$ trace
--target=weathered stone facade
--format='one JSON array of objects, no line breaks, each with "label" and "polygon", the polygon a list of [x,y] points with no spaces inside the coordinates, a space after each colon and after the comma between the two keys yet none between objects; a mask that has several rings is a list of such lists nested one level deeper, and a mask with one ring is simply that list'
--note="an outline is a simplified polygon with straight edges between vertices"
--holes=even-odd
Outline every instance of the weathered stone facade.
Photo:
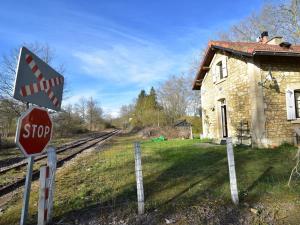
[{"label": "weathered stone facade", "polygon": [[[233,143],[240,143],[251,144],[258,147],[272,147],[282,144],[283,142],[294,143],[294,127],[300,126],[300,119],[292,120],[287,120],[286,97],[286,88],[300,89],[300,64],[298,58],[269,56],[255,57],[246,57],[221,51],[216,51],[210,63],[210,67],[203,80],[201,86],[203,136],[211,138],[216,142],[220,142],[224,137],[221,109],[221,104],[226,105],[227,127],[228,132],[227,135],[233,138]],[[227,59],[227,77],[213,81],[214,66],[224,57]],[[247,128],[243,127],[243,124],[247,124]],[[272,80],[269,78],[271,73]]]}]

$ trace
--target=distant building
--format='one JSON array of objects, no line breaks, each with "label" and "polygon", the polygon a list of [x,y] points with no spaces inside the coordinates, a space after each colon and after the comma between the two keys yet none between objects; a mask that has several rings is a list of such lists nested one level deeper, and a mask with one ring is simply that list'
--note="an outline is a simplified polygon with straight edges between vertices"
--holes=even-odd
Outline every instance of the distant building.
[{"label": "distant building", "polygon": [[184,119],[185,120],[179,120],[174,123],[175,130],[176,128],[178,132],[178,136],[182,138],[188,138],[193,139],[192,124],[188,122]]},{"label": "distant building", "polygon": [[204,137],[212,138],[216,142],[220,142],[229,136],[233,138],[234,143],[240,143],[251,144],[258,147],[271,147],[279,145],[284,142],[293,143],[297,143],[297,139],[295,135],[295,128],[300,128],[300,46],[291,44],[283,41],[282,37],[275,37],[268,40],[268,32],[263,32],[259,42],[243,42],[211,41],[208,46],[207,50],[193,84],[193,90],[201,90],[203,133]]}]

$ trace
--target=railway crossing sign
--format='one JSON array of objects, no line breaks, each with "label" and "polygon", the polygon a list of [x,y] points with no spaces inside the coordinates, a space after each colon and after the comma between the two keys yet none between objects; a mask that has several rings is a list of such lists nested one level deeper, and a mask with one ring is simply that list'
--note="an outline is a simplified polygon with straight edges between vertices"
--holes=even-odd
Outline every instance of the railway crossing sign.
[{"label": "railway crossing sign", "polygon": [[15,141],[26,157],[40,155],[46,147],[50,141],[52,136],[52,122],[47,110],[37,107],[33,107],[28,110],[19,118],[18,123],[16,134],[16,139]]},{"label": "railway crossing sign", "polygon": [[20,100],[24,102],[28,102],[54,110],[59,111],[61,107],[62,95],[63,91],[64,77],[61,75],[46,63],[26,48],[22,47],[20,51],[17,69],[14,91],[14,98]]}]

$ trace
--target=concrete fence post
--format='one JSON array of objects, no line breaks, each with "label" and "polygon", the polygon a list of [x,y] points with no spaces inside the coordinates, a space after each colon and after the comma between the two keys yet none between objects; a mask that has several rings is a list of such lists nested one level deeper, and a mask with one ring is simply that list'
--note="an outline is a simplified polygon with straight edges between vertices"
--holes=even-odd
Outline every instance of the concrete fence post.
[{"label": "concrete fence post", "polygon": [[232,139],[233,138],[229,137],[226,139],[227,145],[227,150],[228,166],[229,170],[230,186],[232,200],[235,205],[238,205],[239,203],[238,191],[237,184],[236,174],[235,165],[233,148]]},{"label": "concrete fence post", "polygon": [[135,148],[135,171],[136,177],[137,191],[138,209],[138,214],[140,215],[144,214],[144,198],[143,179],[142,170],[141,155],[140,142],[135,142],[134,146]]},{"label": "concrete fence post", "polygon": [[27,158],[28,162],[27,167],[27,171],[25,185],[24,193],[23,204],[21,214],[20,225],[25,225],[27,220],[29,203],[30,193],[31,188],[32,176],[34,160],[34,156],[31,156]]},{"label": "concrete fence post", "polygon": [[48,207],[47,208],[48,202],[48,194],[49,192],[48,185],[49,167],[45,166],[42,166],[40,169],[40,189],[39,193],[38,212],[38,225],[45,225],[47,221]]},{"label": "concrete fence post", "polygon": [[57,166],[57,160],[56,149],[53,147],[48,147],[47,151],[47,155],[48,159],[47,164],[50,170],[49,173],[49,193],[48,208],[47,223],[51,223],[52,222],[53,212],[53,206],[55,187],[55,178]]},{"label": "concrete fence post", "polygon": [[190,128],[190,139],[193,139],[193,130],[191,125]]}]

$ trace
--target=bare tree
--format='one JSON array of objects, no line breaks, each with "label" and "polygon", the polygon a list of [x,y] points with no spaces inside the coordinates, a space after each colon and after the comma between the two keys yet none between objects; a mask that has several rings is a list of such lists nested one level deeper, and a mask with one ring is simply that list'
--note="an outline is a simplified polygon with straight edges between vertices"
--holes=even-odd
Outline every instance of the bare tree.
[{"label": "bare tree", "polygon": [[86,105],[87,107],[87,111],[86,113],[89,130],[92,131],[100,128],[100,125],[103,124],[103,120],[102,115],[103,117],[103,112],[102,108],[98,105],[97,101],[95,101],[91,96],[89,100],[88,98]]},{"label": "bare tree", "polygon": [[81,98],[80,98],[78,103],[75,104],[75,111],[80,117],[83,121],[86,121],[87,107],[87,100],[83,97]]},{"label": "bare tree", "polygon": [[[189,113],[199,106],[193,105],[196,103],[198,104],[200,101],[200,96],[196,94],[196,93],[192,91],[192,82],[191,78],[186,76],[182,74],[181,76],[172,76],[167,80],[163,83],[162,83],[158,89],[158,98],[164,110],[168,117],[169,123],[173,123],[177,119]],[[195,106],[196,107],[192,107],[192,105]]]},{"label": "bare tree", "polygon": [[300,0],[292,0],[280,4],[276,3],[266,3],[259,12],[253,13],[252,14],[231,27],[227,31],[219,33],[219,37],[224,40],[239,41],[255,41],[257,37],[259,37],[261,32],[267,30],[273,36],[282,36],[288,41],[295,43],[300,43]]}]

